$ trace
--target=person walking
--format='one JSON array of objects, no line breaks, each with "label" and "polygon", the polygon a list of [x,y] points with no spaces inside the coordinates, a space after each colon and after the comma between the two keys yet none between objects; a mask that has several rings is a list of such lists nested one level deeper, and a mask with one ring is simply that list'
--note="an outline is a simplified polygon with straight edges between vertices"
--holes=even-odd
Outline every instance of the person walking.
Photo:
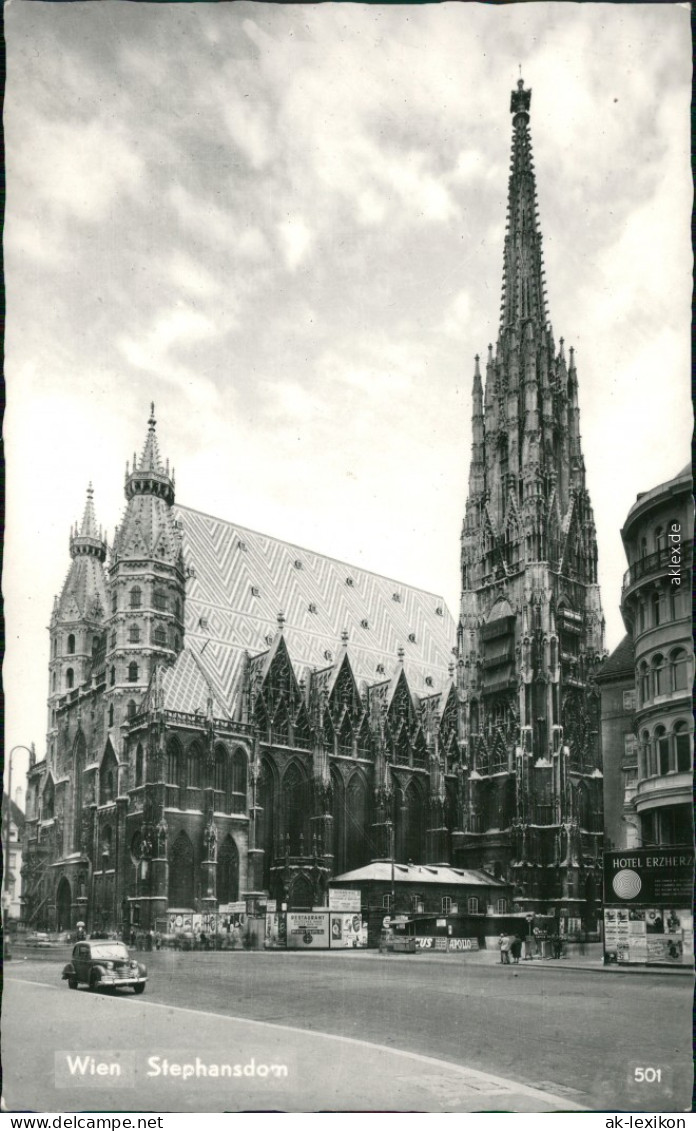
[{"label": "person walking", "polygon": [[510,945],[510,952],[514,964],[519,964],[522,950],[522,941],[516,934],[512,938]]},{"label": "person walking", "polygon": [[510,964],[510,940],[509,936],[501,932],[499,939],[500,958],[501,964]]}]

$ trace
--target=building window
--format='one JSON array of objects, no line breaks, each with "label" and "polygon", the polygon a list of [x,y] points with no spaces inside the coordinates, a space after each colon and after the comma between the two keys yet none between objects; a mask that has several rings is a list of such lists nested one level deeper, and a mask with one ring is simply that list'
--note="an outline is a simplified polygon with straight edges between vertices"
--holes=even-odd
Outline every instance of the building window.
[{"label": "building window", "polygon": [[115,630],[111,632],[110,639],[110,646],[112,649],[116,647],[117,641],[117,634]]},{"label": "building window", "polygon": [[632,689],[623,691],[623,710],[630,713],[634,712],[636,707],[636,694],[634,689]]},{"label": "building window", "polygon": [[639,769],[641,778],[645,778],[651,776],[651,754],[650,739],[648,731],[644,730],[641,734],[640,740],[639,757]]},{"label": "building window", "polygon": [[67,640],[67,654],[71,655],[75,653],[75,637],[73,634],[69,634]]},{"label": "building window", "polygon": [[160,611],[166,611],[167,607],[167,598],[166,593],[162,590],[156,589],[153,594],[153,607]]},{"label": "building window", "polygon": [[442,898],[442,903],[441,905],[443,914],[447,915],[451,912],[452,901],[451,897],[446,896]]},{"label": "building window", "polygon": [[505,898],[499,898],[497,901],[497,914],[504,914],[508,912],[507,901]]},{"label": "building window", "polygon": [[136,624],[131,624],[129,627],[129,643],[138,643],[140,640],[140,627]]},{"label": "building window", "polygon": [[671,690],[674,692],[686,690],[688,681],[688,667],[686,651],[681,648],[674,650],[670,655]]},{"label": "building window", "polygon": [[74,672],[72,668],[68,668],[65,673],[66,687],[68,689],[72,689],[74,685]]},{"label": "building window", "polygon": [[141,608],[142,594],[139,586],[133,586],[130,591],[130,608]]},{"label": "building window", "polygon": [[112,613],[116,613],[117,609],[118,600],[116,591],[114,591],[112,595],[111,601],[111,605]]},{"label": "building window", "polygon": [[645,609],[645,605],[643,601],[639,601],[639,630],[641,633],[645,631],[646,623]]},{"label": "building window", "polygon": [[423,913],[424,907],[424,898],[422,893],[413,893],[411,896],[411,900],[412,910],[417,913]]},{"label": "building window", "polygon": [[656,528],[654,535],[655,550],[658,552],[664,550],[666,543],[664,528],[660,526]]},{"label": "building window", "polygon": [[384,894],[382,899],[382,903],[383,909],[389,911],[393,911],[393,896],[390,894]]},{"label": "building window", "polygon": [[660,625],[661,621],[660,604],[661,597],[660,592],[656,591],[651,595],[652,617],[652,622],[655,627]]},{"label": "building window", "polygon": [[127,704],[127,718],[131,719],[135,716],[136,712],[136,705],[135,701],[131,699]]},{"label": "building window", "polygon": [[114,726],[114,707],[112,703],[108,710],[108,724],[110,728]]},{"label": "building window", "polygon": [[479,901],[478,897],[469,897],[467,900],[467,911],[472,914],[475,914],[479,912]]},{"label": "building window", "polygon": [[658,726],[655,730],[655,748],[657,760],[658,773],[662,776],[670,772],[670,744],[669,737],[664,726]]},{"label": "building window", "polygon": [[138,666],[136,662],[131,662],[128,667],[128,681],[135,684],[138,680]]},{"label": "building window", "polygon": [[166,646],[167,641],[166,638],[166,631],[162,625],[158,625],[154,630],[153,635],[153,643],[159,646]]},{"label": "building window", "polygon": [[135,771],[135,783],[137,787],[143,783],[143,770],[144,764],[142,744],[139,743],[136,750]]},{"label": "building window", "polygon": [[641,702],[646,703],[650,698],[650,673],[647,662],[643,661],[640,666],[639,673],[639,682]]},{"label": "building window", "polygon": [[681,720],[674,725],[674,737],[676,764],[676,768],[678,772],[689,772],[691,769],[692,757],[692,740],[689,730],[688,725],[685,721]]},{"label": "building window", "polygon": [[665,694],[665,673],[663,656],[657,653],[652,659],[653,683],[653,692],[656,697]]},{"label": "building window", "polygon": [[111,666],[110,671],[110,685],[114,687],[116,677],[115,668],[114,666]]}]

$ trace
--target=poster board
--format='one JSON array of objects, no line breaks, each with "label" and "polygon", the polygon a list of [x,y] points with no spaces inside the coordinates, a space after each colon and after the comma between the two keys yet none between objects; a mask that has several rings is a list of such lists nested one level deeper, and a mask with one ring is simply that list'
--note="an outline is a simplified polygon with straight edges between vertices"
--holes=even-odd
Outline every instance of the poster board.
[{"label": "poster board", "polygon": [[322,912],[287,912],[287,949],[329,948],[329,911]]},{"label": "poster board", "polygon": [[330,947],[336,949],[355,949],[367,947],[367,924],[363,922],[360,913],[334,913],[330,913]]},{"label": "poster board", "polygon": [[694,857],[691,849],[677,846],[607,852],[604,856],[604,963],[655,965],[692,965],[694,952],[692,902]]}]

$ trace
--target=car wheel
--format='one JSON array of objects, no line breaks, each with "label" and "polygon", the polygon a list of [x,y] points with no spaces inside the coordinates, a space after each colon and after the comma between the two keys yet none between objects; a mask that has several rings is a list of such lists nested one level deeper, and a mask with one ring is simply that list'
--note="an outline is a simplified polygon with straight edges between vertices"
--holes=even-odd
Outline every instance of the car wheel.
[{"label": "car wheel", "polygon": [[89,987],[91,991],[95,991],[99,988],[101,981],[100,975],[94,971],[90,978]]},{"label": "car wheel", "polygon": [[134,993],[137,994],[141,994],[144,992],[145,988],[145,984],[144,983],[142,984],[138,984],[134,986]]},{"label": "car wheel", "polygon": [[69,977],[68,980],[68,985],[71,990],[77,990],[78,986],[78,980],[74,977]]}]

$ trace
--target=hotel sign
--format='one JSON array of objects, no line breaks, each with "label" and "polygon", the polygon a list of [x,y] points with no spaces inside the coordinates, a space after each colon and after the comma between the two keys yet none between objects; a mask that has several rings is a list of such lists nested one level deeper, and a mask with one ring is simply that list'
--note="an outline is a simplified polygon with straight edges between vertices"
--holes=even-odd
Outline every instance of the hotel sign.
[{"label": "hotel sign", "polygon": [[604,852],[604,906],[691,906],[693,895],[694,852],[690,847],[661,847]]}]

